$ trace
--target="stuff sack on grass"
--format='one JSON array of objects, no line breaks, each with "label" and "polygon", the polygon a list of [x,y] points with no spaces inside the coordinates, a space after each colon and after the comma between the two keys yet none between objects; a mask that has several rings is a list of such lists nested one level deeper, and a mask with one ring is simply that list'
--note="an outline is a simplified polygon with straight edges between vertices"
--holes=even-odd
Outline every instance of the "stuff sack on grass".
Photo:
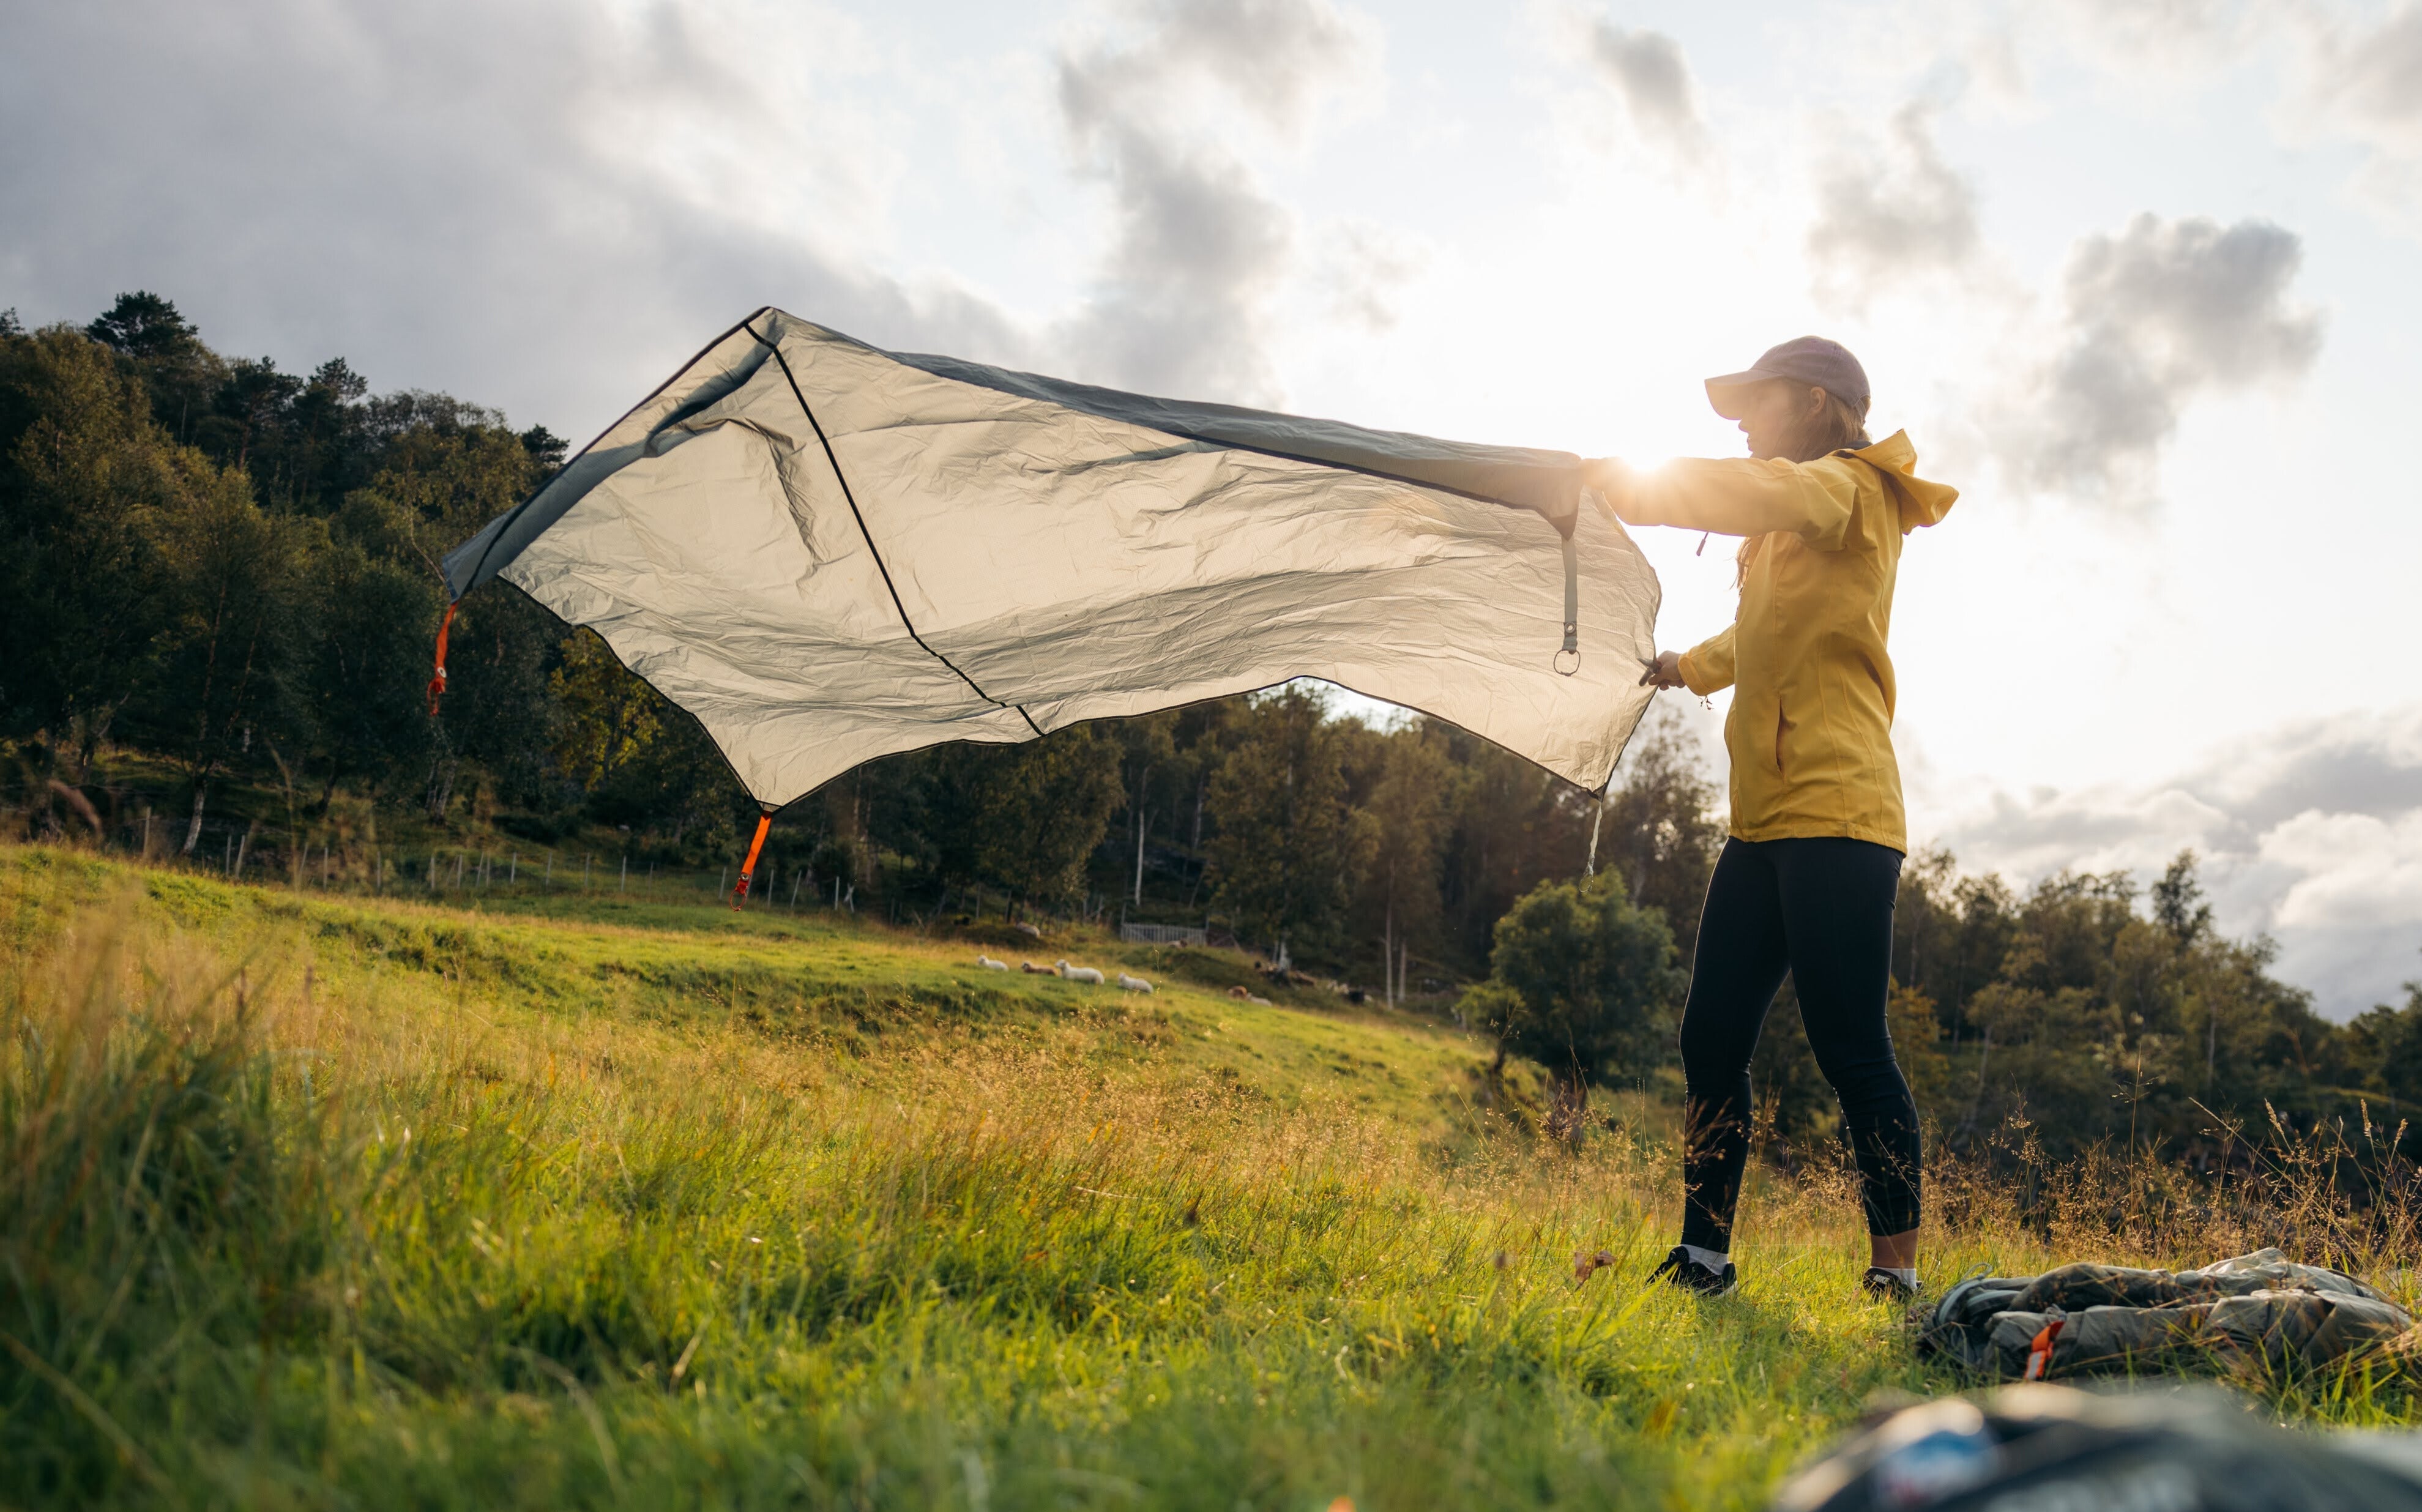
[{"label": "stuff sack on grass", "polygon": [[2245,1404],[2210,1386],[2169,1393],[2100,1393],[2037,1384],[1999,1388],[1975,1399],[1947,1398],[1895,1411],[1787,1480],[1772,1505],[1779,1512],[2422,1512],[2422,1448],[2410,1432],[2321,1434],[2273,1427]]},{"label": "stuff sack on grass", "polygon": [[1588,789],[1604,784],[1652,693],[1637,685],[1660,597],[1653,570],[1565,452],[1472,445],[1230,406],[1154,399],[936,356],[888,353],[769,307],[731,329],[568,464],[543,489],[447,556],[443,570],[456,600],[500,575],[572,623],[591,627],[632,671],[700,720],[751,795],[772,810],[869,759],[953,740],[1021,742],[1086,719],[1144,713],[1313,676],[1453,722]]},{"label": "stuff sack on grass", "polygon": [[2178,1272],[2083,1263],[2061,1267],[2037,1276],[1972,1278],[1915,1310],[1919,1347],[1990,1375],[2028,1380],[2099,1372],[2216,1366],[2231,1371],[2326,1367],[2392,1347],[2403,1351],[2414,1319],[2380,1292],[2339,1271],[2290,1262],[2275,1248]]}]

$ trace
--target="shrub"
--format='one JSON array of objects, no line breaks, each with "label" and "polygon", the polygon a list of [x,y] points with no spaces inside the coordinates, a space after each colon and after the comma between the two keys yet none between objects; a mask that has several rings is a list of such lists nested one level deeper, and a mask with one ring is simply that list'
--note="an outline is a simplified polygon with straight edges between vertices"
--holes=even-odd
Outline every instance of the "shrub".
[{"label": "shrub", "polygon": [[1567,1140],[1578,1136],[1589,1085],[1644,1072],[1663,1059],[1673,1009],[1688,984],[1662,912],[1633,906],[1618,875],[1604,871],[1581,882],[1543,884],[1521,899],[1495,926],[1490,977],[1464,999],[1464,1014],[1498,1038],[1501,1060],[1509,1051],[1537,1061],[1549,1070],[1558,1091],[1549,1126]]}]

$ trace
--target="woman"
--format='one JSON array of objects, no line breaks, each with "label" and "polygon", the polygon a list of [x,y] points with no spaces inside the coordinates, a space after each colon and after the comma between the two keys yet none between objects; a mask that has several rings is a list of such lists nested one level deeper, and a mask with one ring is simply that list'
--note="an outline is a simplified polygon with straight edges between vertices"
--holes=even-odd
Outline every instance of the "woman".
[{"label": "woman", "polygon": [[1915,1294],[1921,1142],[1913,1101],[1895,1059],[1886,1023],[1893,911],[1906,840],[1899,779],[1889,734],[1896,689],[1885,641],[1903,537],[1942,519],[1958,491],[1918,479],[1905,433],[1870,444],[1864,428],[1870,394],[1862,365],[1838,343],[1806,337],[1771,349],[1749,370],[1706,381],[1710,402],[1747,435],[1748,460],[1681,460],[1644,473],[1612,459],[1591,464],[1591,480],[1623,521],[1740,536],[1736,623],[1684,654],[1660,653],[1641,681],[1705,695],[1735,686],[1725,736],[1731,763],[1729,834],[1706,896],[1680,1037],[1686,1079],[1682,1239],[1652,1277],[1711,1296],[1732,1290],[1731,1228],[1747,1157],[1751,1061],[1769,1008],[1787,970],[1792,976],[1812,1051],[1835,1091],[1862,1180],[1873,1256],[1862,1284],[1874,1297],[1901,1299]]}]

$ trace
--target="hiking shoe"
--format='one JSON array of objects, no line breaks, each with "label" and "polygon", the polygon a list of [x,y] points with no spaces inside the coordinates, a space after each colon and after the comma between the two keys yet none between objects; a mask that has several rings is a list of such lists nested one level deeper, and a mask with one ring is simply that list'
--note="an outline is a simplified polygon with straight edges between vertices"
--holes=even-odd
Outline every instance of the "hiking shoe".
[{"label": "hiking shoe", "polygon": [[1918,1288],[1883,1268],[1869,1267],[1861,1279],[1861,1288],[1871,1300],[1895,1304],[1904,1304],[1914,1299],[1918,1294]]},{"label": "hiking shoe", "polygon": [[1737,1284],[1737,1267],[1728,1262],[1720,1273],[1691,1258],[1684,1247],[1676,1246],[1649,1277],[1650,1284],[1663,1279],[1667,1284],[1707,1297],[1719,1297],[1733,1291]]}]

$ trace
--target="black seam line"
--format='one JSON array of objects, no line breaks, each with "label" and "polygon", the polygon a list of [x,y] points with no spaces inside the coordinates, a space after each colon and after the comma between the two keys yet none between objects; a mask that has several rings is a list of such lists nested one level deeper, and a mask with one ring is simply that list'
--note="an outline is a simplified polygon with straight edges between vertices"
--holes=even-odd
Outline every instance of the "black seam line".
[{"label": "black seam line", "polygon": [[[632,416],[651,403],[735,332],[747,328],[754,338],[753,320],[772,307],[762,307],[742,322],[719,334],[659,386],[566,460],[548,481],[524,498],[504,515],[467,578],[475,587],[496,543],[524,512],[545,494],[554,481],[589,454],[604,439]],[[449,603],[459,603],[463,594],[453,594],[448,583]],[[439,576],[445,581],[441,560]]]},{"label": "black seam line", "polygon": [[766,347],[777,361],[819,441],[904,627],[914,642],[959,677],[980,698],[999,708],[1015,710],[1038,738],[1045,734],[1022,705],[1008,704],[985,692],[970,676],[924,640],[915,627],[876,545],[827,436],[824,433],[777,343],[756,331],[752,322],[744,325],[750,335]]}]

